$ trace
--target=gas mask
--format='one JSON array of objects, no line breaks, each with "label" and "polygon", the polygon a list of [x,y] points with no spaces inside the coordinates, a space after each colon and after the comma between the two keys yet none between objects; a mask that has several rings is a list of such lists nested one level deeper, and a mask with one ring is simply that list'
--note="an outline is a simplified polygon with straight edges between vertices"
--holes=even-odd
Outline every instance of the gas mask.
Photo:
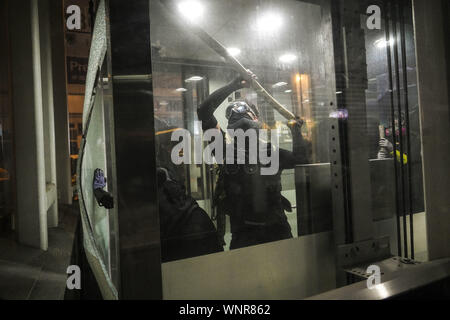
[{"label": "gas mask", "polygon": [[250,106],[246,101],[235,101],[229,105],[226,111],[226,117],[228,121],[228,129],[232,129],[234,130],[241,129],[245,131],[252,129],[262,129],[262,124],[259,120],[259,111],[255,105]]}]

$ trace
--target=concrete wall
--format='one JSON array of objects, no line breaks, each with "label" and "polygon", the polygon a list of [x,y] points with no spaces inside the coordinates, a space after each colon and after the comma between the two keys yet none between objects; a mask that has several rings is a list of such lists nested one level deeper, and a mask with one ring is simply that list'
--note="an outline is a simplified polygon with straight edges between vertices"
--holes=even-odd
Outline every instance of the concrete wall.
[{"label": "concrete wall", "polygon": [[447,60],[446,43],[448,35],[444,30],[444,19],[448,19],[443,13],[443,2],[439,0],[414,0],[414,15],[416,42],[416,50],[418,73],[418,81],[420,116],[422,141],[426,220],[429,258],[431,260],[450,257],[450,199],[449,195],[450,183],[450,125],[449,102],[449,86],[447,73],[449,60]]},{"label": "concrete wall", "polygon": [[[48,227],[58,226],[57,165],[60,172],[62,189],[66,193],[61,195],[64,203],[70,203],[70,164],[69,159],[67,106],[65,98],[65,75],[63,25],[57,25],[56,33],[59,34],[56,50],[52,49],[52,38],[56,38],[51,20],[58,16],[62,18],[62,4],[57,1],[43,0],[20,0],[9,2],[12,77],[16,159],[17,195],[17,230],[20,243],[46,250],[48,246]],[[58,127],[55,131],[55,114],[57,118]],[[54,111],[55,100],[58,107],[58,112]],[[55,139],[60,143],[57,149],[55,146]],[[57,65],[52,57],[57,56]],[[57,81],[53,81],[56,74]]]},{"label": "concrete wall", "polygon": [[64,20],[62,15],[63,9],[63,0],[50,1],[50,18],[52,53],[53,91],[54,112],[55,126],[55,149],[57,150],[56,157],[56,168],[57,184],[58,200],[60,204],[72,204],[72,188],[70,158],[69,131],[69,119],[67,101],[66,78],[65,46],[64,31]]},{"label": "concrete wall", "polygon": [[38,2],[30,0],[10,1],[9,13],[10,22],[13,90],[13,105],[15,116],[16,174],[17,180],[17,226],[19,241],[24,244],[40,248],[46,250],[48,246],[46,201],[46,188],[44,142],[43,117],[43,106],[41,72],[40,40],[38,10]]}]

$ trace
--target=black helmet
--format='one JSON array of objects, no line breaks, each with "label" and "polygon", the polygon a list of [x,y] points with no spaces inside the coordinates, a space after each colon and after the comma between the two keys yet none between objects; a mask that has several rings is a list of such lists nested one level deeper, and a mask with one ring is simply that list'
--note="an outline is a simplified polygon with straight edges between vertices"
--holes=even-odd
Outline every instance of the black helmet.
[{"label": "black helmet", "polygon": [[260,125],[259,118],[260,114],[258,109],[255,105],[251,105],[246,101],[239,100],[233,102],[227,107],[226,112],[226,117],[228,121],[228,128],[231,129],[239,129],[237,128],[248,130],[246,129],[252,128],[256,129],[261,128],[261,123]]}]

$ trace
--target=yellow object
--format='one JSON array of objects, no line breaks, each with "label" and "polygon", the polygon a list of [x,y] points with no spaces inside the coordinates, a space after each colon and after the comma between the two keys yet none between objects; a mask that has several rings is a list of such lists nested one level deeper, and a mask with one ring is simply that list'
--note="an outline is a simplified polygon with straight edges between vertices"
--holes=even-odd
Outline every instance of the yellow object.
[{"label": "yellow object", "polygon": [[[403,163],[404,165],[408,164],[408,158],[406,154],[403,154]],[[397,150],[396,153],[396,158],[398,162],[402,161],[399,159],[401,159],[401,155],[399,150]],[[393,155],[393,152],[391,152],[391,155]]]},{"label": "yellow object", "polygon": [[156,132],[156,136],[162,135],[165,134],[172,133],[172,132],[180,130],[180,128],[176,128],[172,129],[163,131],[160,131]]}]

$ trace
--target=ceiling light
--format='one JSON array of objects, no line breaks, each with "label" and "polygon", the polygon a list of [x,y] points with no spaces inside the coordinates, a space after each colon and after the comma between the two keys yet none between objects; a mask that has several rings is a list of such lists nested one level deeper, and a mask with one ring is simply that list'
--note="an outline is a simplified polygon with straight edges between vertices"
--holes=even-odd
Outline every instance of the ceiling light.
[{"label": "ceiling light", "polygon": [[291,93],[293,91],[291,90],[285,90],[285,93]]},{"label": "ceiling light", "polygon": [[241,53],[241,50],[238,48],[228,48],[227,50],[228,54],[232,56],[232,57],[236,57],[237,56]]},{"label": "ceiling light", "polygon": [[184,1],[178,4],[178,8],[180,13],[188,20],[191,22],[196,22],[202,17],[204,10],[204,8],[202,4],[201,4],[197,1],[191,0],[193,1],[189,0],[188,1]]},{"label": "ceiling light", "polygon": [[279,82],[275,84],[271,87],[276,88],[285,86],[288,84],[285,82]]},{"label": "ceiling light", "polygon": [[257,30],[263,33],[274,32],[276,32],[282,26],[283,22],[283,20],[282,16],[276,13],[268,12],[258,17],[256,24],[256,26]]},{"label": "ceiling light", "polygon": [[180,92],[184,92],[189,91],[185,88],[179,88],[174,91]]},{"label": "ceiling light", "polygon": [[279,60],[283,63],[290,63],[294,62],[297,58],[297,56],[293,54],[285,54],[281,56],[280,56]]},{"label": "ceiling light", "polygon": [[203,80],[203,77],[197,76],[193,76],[185,80],[187,82],[194,82]]}]

